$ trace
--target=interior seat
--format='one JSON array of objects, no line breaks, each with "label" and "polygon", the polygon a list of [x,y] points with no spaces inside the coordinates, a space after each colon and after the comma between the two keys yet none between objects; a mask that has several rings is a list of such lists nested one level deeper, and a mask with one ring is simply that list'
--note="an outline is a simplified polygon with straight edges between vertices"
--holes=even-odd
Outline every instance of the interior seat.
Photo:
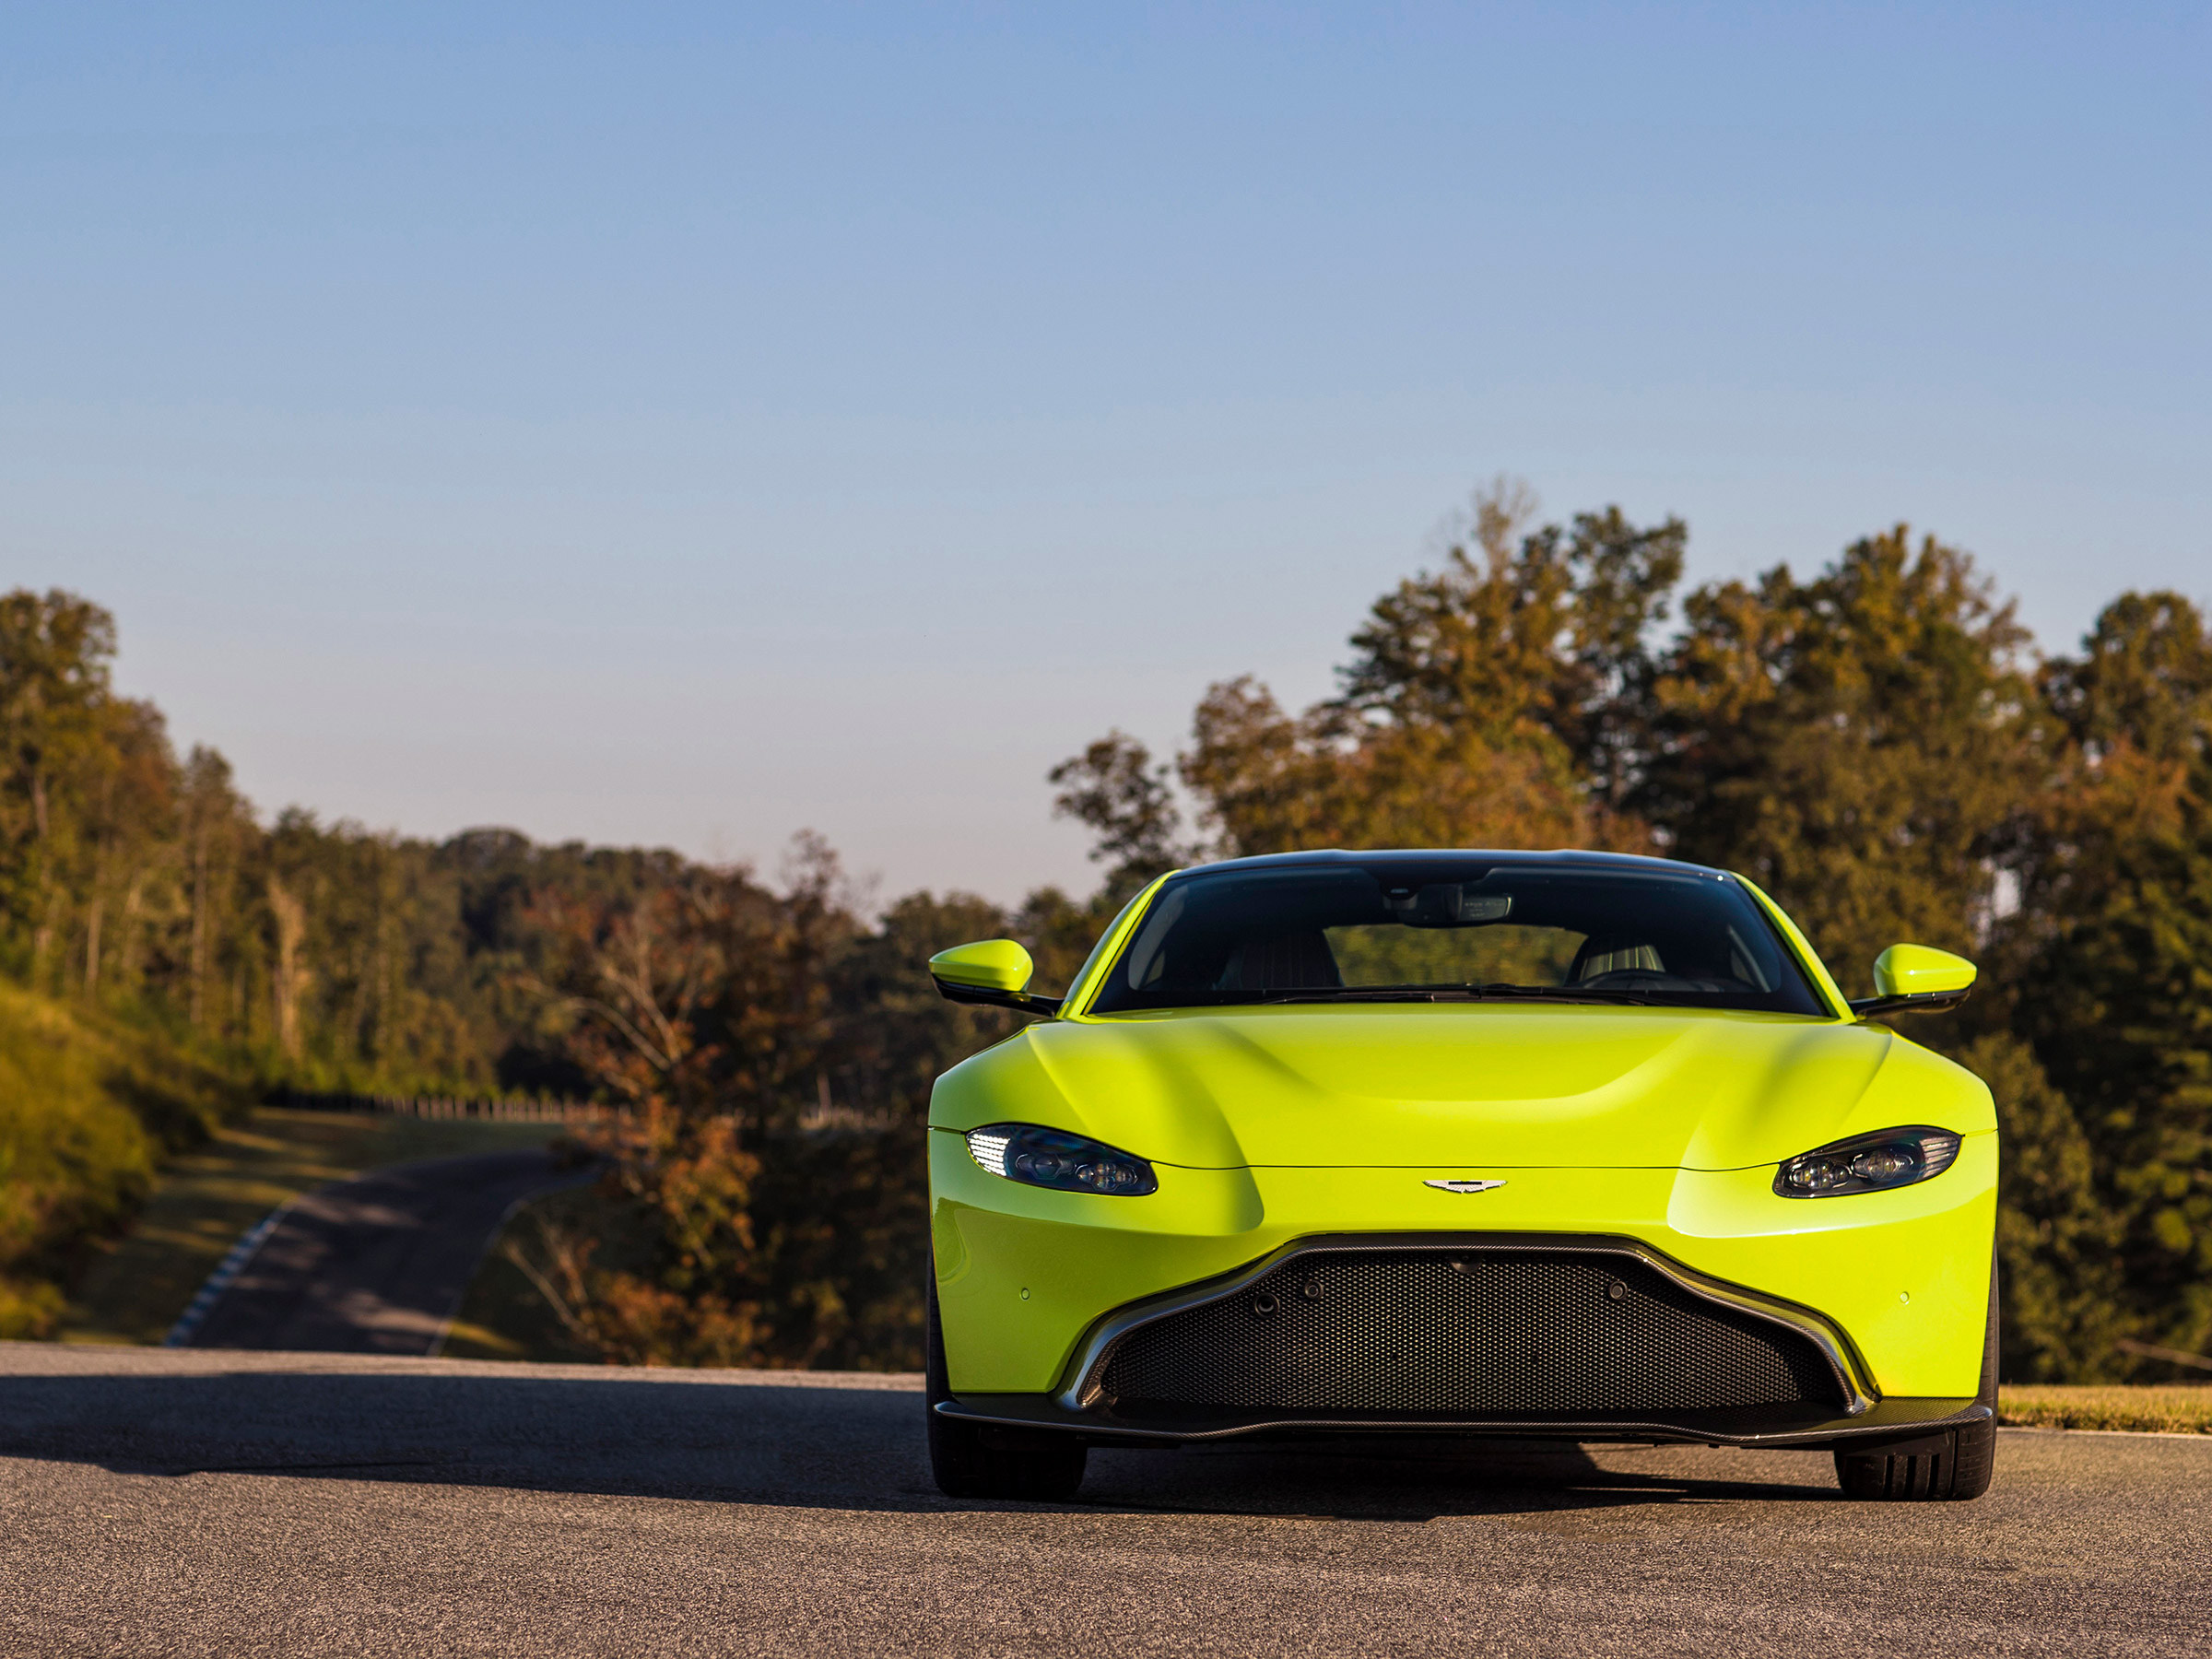
[{"label": "interior seat", "polygon": [[1343,979],[1324,935],[1319,929],[1306,929],[1245,941],[1231,953],[1219,986],[1220,990],[1252,991],[1342,988]]}]

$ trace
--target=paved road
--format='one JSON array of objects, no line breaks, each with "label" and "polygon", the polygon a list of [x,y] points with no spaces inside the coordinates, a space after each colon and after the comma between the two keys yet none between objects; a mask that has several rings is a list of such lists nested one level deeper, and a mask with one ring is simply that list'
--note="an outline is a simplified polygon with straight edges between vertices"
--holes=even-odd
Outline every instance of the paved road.
[{"label": "paved road", "polygon": [[914,1377],[628,1371],[420,1359],[0,1345],[0,1652],[45,1654],[1277,1653],[1848,1654],[2196,1654],[2212,1652],[2212,1440],[2006,1432],[1994,1493],[1977,1504],[1877,1508],[1841,1501],[1822,1458],[1688,1449],[1415,1455],[1097,1453],[1080,1502],[1060,1506],[948,1504],[931,1488],[919,1451]]},{"label": "paved road", "polygon": [[523,1198],[590,1178],[545,1150],[529,1149],[429,1160],[382,1170],[320,1188],[294,1202],[192,1333],[186,1346],[204,1347],[422,1355],[434,1351],[457,1309],[475,1269],[508,1209]]}]

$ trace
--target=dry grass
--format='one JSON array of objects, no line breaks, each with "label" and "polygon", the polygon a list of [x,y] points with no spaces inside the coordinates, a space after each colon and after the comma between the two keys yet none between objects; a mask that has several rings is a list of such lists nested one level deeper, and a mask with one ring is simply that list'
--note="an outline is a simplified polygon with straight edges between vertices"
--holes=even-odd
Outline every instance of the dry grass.
[{"label": "dry grass", "polygon": [[2150,1432],[2212,1433],[2212,1383],[2186,1385],[2023,1385],[2001,1387],[1999,1422],[2010,1426]]}]

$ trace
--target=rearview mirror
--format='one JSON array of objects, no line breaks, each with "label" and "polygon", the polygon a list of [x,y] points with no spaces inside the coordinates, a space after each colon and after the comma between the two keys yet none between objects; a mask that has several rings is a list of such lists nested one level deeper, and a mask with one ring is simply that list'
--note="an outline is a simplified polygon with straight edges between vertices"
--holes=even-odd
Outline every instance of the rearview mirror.
[{"label": "rearview mirror", "polygon": [[1863,1017],[1896,1011],[1934,1011],[1954,1007],[1968,996],[1979,972],[1974,963],[1951,953],[1922,945],[1897,944],[1883,951],[1873,965],[1877,996],[1850,1003],[1853,1012]]},{"label": "rearview mirror", "polygon": [[928,967],[941,994],[951,1001],[1012,1007],[1026,1013],[1047,1015],[1058,1012],[1061,999],[1029,995],[1026,989],[1034,971],[1030,954],[1017,940],[998,939],[960,945],[937,953],[929,959]]}]

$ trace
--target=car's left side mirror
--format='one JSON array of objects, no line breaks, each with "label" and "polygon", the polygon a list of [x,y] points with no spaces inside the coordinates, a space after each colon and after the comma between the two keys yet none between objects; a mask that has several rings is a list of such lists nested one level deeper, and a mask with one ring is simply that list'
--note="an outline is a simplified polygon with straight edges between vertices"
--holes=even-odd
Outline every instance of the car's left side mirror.
[{"label": "car's left side mirror", "polygon": [[1853,1012],[1862,1017],[1901,1011],[1935,1011],[1953,1007],[1967,999],[1979,972],[1974,963],[1951,953],[1922,945],[1897,944],[1883,951],[1873,965],[1877,996],[1850,1003]]},{"label": "car's left side mirror", "polygon": [[998,939],[961,945],[933,955],[927,966],[940,994],[951,1001],[1009,1007],[1027,1013],[1046,1016],[1057,1013],[1063,999],[1031,995],[1026,990],[1033,972],[1033,961],[1026,948],[1015,940]]}]

